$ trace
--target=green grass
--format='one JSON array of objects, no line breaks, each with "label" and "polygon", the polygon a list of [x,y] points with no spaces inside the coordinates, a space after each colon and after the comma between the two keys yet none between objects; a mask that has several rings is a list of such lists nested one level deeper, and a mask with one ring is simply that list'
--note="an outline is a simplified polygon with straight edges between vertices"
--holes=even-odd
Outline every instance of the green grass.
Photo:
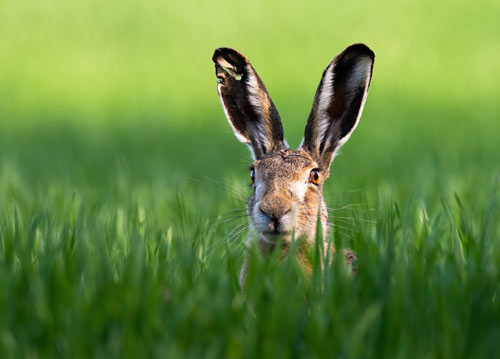
[{"label": "green grass", "polygon": [[[224,2],[118,1],[30,2],[7,0],[0,3],[0,263],[0,358],[254,357],[345,358],[500,358],[500,127],[498,122],[500,89],[498,1],[422,1],[411,4],[387,1],[377,3],[320,1],[305,6],[284,1]],[[315,272],[309,279],[300,272],[293,256],[279,263],[275,255],[263,258],[254,253],[246,290],[239,289],[237,278],[244,254],[247,219],[239,216],[249,194],[248,152],[234,137],[218,104],[211,54],[216,46],[231,45],[247,54],[265,82],[282,115],[289,144],[298,145],[322,70],[336,53],[357,40],[366,42],[377,54],[372,85],[360,125],[335,162],[324,192],[335,229],[328,238],[339,248],[353,248],[358,258],[358,273],[352,278],[340,260],[320,272],[320,259],[314,251]]]},{"label": "green grass", "polygon": [[[206,151],[186,152],[180,165],[173,152],[203,140],[201,132],[175,133],[159,124],[100,129],[97,135],[89,129],[62,127],[10,133],[1,140],[0,209],[0,347],[2,357],[252,357],[429,357],[494,357],[499,355],[497,338],[500,334],[500,191],[494,169],[480,162],[483,173],[470,174],[477,161],[460,163],[470,170],[453,173],[454,165],[444,166],[440,161],[408,165],[405,153],[397,153],[397,146],[385,148],[394,153],[389,167],[372,171],[369,152],[359,160],[349,144],[334,165],[334,176],[325,189],[336,229],[331,238],[337,246],[354,248],[359,259],[359,271],[353,279],[338,260],[323,275],[317,270],[311,281],[301,275],[292,259],[278,264],[276,257],[262,258],[255,256],[246,291],[240,291],[236,280],[242,260],[246,218],[237,218],[232,209],[244,207],[244,195],[249,193],[244,148],[232,157],[230,153],[239,146],[234,139],[210,145]],[[428,173],[429,166],[441,167],[441,173]]]}]

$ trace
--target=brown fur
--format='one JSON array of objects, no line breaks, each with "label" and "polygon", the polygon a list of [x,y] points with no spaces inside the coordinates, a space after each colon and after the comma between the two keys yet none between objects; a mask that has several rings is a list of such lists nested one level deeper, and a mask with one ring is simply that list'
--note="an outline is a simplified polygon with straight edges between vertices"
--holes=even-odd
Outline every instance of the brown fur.
[{"label": "brown fur", "polygon": [[[271,153],[262,159],[254,162],[254,166],[256,173],[256,182],[265,188],[259,193],[255,190],[248,203],[247,210],[251,224],[256,228],[254,213],[256,205],[264,208],[267,213],[276,213],[280,218],[288,208],[296,207],[296,215],[294,225],[295,237],[305,242],[298,254],[298,260],[306,273],[310,274],[313,270],[307,254],[316,237],[317,218],[319,213],[323,232],[323,237],[326,238],[328,226],[328,214],[322,191],[323,183],[329,173],[320,171],[320,181],[318,185],[307,183],[310,171],[318,166],[309,153],[300,148],[296,150],[281,150]],[[268,253],[274,250],[276,244],[260,236],[258,240],[259,249],[264,253]],[[303,198],[299,198],[290,188],[290,183],[300,182],[305,180],[306,189]],[[291,233],[287,233],[281,236],[280,235],[282,255],[287,255]],[[240,275],[240,281],[243,283],[247,274],[248,266],[248,261],[245,262]],[[346,255],[346,263],[351,264],[356,260],[351,251],[348,259]],[[331,246],[332,258],[335,251]],[[325,252],[328,247],[325,241]]]},{"label": "brown fur", "polygon": [[[335,153],[348,139],[358,123],[370,84],[373,66],[374,54],[365,44],[353,44],[333,59],[323,73],[306,126],[303,144],[296,150],[289,149],[285,141],[280,117],[262,81],[246,57],[233,49],[219,47],[213,55],[218,83],[218,93],[227,118],[237,138],[250,147],[254,158],[255,183],[254,192],[247,205],[247,210],[251,224],[256,233],[257,244],[262,253],[269,253],[279,243],[282,256],[287,255],[292,235],[304,244],[299,246],[298,259],[307,274],[312,271],[307,252],[315,240],[318,217],[326,240],[328,226],[328,212],[322,192],[324,182],[329,176],[329,168]],[[356,257],[352,251],[346,250],[344,254],[345,260],[356,271],[354,264]],[[244,283],[248,268],[248,258],[246,258],[240,276],[240,283]],[[316,183],[310,180],[312,171],[318,171],[320,180]],[[330,248],[332,257],[336,250]]]}]

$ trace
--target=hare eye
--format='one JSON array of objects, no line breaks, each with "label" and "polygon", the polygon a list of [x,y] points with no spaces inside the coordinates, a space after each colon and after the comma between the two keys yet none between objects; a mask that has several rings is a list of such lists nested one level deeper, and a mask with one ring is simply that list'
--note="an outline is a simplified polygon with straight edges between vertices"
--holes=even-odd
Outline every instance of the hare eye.
[{"label": "hare eye", "polygon": [[250,175],[252,184],[256,183],[255,182],[255,169],[252,168],[251,171]]},{"label": "hare eye", "polygon": [[315,169],[313,169],[310,174],[310,182],[317,185],[319,182],[319,171]]}]

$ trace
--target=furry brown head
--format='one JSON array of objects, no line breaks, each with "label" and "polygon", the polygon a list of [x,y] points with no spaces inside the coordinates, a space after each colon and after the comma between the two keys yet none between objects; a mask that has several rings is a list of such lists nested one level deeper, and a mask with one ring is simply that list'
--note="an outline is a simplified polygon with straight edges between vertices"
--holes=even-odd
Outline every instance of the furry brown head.
[{"label": "furry brown head", "polygon": [[248,203],[247,210],[252,224],[262,248],[275,243],[278,238],[286,245],[292,237],[301,238],[310,243],[315,239],[318,215],[326,235],[328,216],[322,192],[323,183],[329,176],[331,163],[337,150],[346,142],[358,124],[366,98],[371,79],[375,54],[365,45],[355,43],[334,58],[323,73],[306,126],[303,141],[298,150],[291,150],[285,140],[280,116],[260,78],[245,56],[231,48],[218,48],[212,57],[215,65],[220,100],[229,123],[238,139],[250,147],[254,160],[251,170],[254,192]]}]

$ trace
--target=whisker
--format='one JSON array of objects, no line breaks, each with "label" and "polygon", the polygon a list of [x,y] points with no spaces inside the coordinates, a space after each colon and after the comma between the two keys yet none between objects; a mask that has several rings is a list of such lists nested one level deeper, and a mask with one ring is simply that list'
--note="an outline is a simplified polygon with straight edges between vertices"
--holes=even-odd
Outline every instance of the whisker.
[{"label": "whisker", "polygon": [[248,226],[247,224],[241,224],[236,226],[223,237],[217,240],[209,246],[208,245],[207,249],[211,248],[215,246],[221,242],[225,241],[228,237],[230,237],[236,233],[238,231]]},{"label": "whisker", "polygon": [[213,225],[222,224],[233,221],[237,219],[248,217],[248,215],[249,214],[246,213],[242,214],[228,218],[222,219],[224,220]]},{"label": "whisker", "polygon": [[334,218],[339,218],[353,220],[357,219],[355,217],[351,217],[341,216],[336,215]]},{"label": "whisker", "polygon": [[231,239],[233,236],[238,235],[239,231],[247,226],[246,224],[241,224],[235,227],[227,234],[219,240],[222,241],[224,241],[228,239]]},{"label": "whisker", "polygon": [[353,230],[353,228],[342,226],[338,224],[332,223],[333,227],[333,229],[337,228],[341,228],[347,230]]},{"label": "whisker", "polygon": [[234,187],[231,187],[225,183],[222,183],[214,179],[209,177],[205,177],[206,179],[215,184],[221,187],[227,191],[230,194],[234,196],[234,199],[236,199],[246,203],[248,201],[249,195],[249,194],[244,192],[241,190]]},{"label": "whisker", "polygon": [[[334,233],[334,237],[336,235],[341,235],[350,239],[350,240],[354,240],[354,238],[350,233],[346,233],[345,229],[346,230],[348,230],[348,229],[344,227],[334,226],[337,228],[333,228],[332,231]],[[340,230],[343,229],[345,230]]]},{"label": "whisker", "polygon": [[324,197],[328,197],[339,194],[348,193],[353,193],[360,192],[364,190],[363,188],[357,188],[359,189],[345,190],[326,191],[323,191],[323,193]]},{"label": "whisker", "polygon": [[335,219],[334,217],[334,221],[339,221],[346,224],[351,225],[355,222],[354,219],[350,220],[351,221],[336,217]]},{"label": "whisker", "polygon": [[372,223],[377,223],[377,221],[373,220],[369,220],[361,218],[347,217],[339,216],[335,216],[334,219],[342,219],[347,220],[358,221]]},{"label": "whisker", "polygon": [[248,217],[248,214],[245,213],[245,214],[234,216],[223,220],[219,222],[214,223],[210,226],[212,227],[226,223],[234,220],[246,217]]},{"label": "whisker", "polygon": [[[248,230],[249,226],[247,225],[242,224],[242,225],[237,226],[227,234],[223,237],[211,245],[212,246],[207,247],[207,252],[210,248],[210,252],[208,252],[206,256],[207,258],[217,251],[223,244],[231,242],[236,238],[238,237],[244,232]],[[244,243],[244,241],[241,242]]]},{"label": "whisker", "polygon": [[226,218],[234,215],[241,214],[247,211],[243,208],[241,209],[234,209],[229,211],[225,213],[220,214],[213,218],[209,219],[209,222],[217,221],[217,220]]},{"label": "whisker", "polygon": [[361,203],[355,203],[353,204],[348,204],[341,207],[336,208],[328,207],[327,206],[328,211],[336,211],[340,210],[349,209],[355,207],[363,206],[367,204]]},{"label": "whisker", "polygon": [[223,215],[229,213],[244,211],[246,211],[246,208],[233,208],[235,209],[231,209],[224,213]]},{"label": "whisker", "polygon": [[247,225],[243,227],[236,233],[235,233],[229,237],[223,239],[227,242],[229,242],[233,240],[237,237],[239,237],[242,233],[248,229],[248,227]]},{"label": "whisker", "polygon": [[359,192],[364,190],[364,188],[357,188],[359,189],[347,190],[343,191],[343,193],[352,193]]}]

